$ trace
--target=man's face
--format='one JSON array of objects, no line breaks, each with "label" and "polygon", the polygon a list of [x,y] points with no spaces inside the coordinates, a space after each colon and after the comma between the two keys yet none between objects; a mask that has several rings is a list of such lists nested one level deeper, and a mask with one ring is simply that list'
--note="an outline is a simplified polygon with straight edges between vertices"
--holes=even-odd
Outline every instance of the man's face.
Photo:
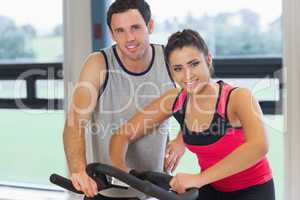
[{"label": "man's face", "polygon": [[138,60],[143,58],[146,52],[147,48],[149,48],[149,34],[152,30],[152,21],[150,22],[148,28],[140,12],[136,9],[131,9],[125,12],[112,15],[111,24],[111,34],[113,39],[117,44],[122,55],[125,59]]}]

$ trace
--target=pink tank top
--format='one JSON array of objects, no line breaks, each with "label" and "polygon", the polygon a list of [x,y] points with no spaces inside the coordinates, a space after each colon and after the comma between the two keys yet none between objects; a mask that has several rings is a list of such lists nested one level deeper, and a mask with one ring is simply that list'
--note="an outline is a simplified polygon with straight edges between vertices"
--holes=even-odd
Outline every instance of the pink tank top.
[{"label": "pink tank top", "polygon": [[[184,132],[183,136],[186,146],[189,150],[197,155],[199,165],[203,171],[212,166],[221,160],[245,142],[244,133],[242,127],[232,127],[229,123],[227,116],[227,107],[230,94],[233,89],[231,86],[219,80],[220,90],[215,113],[211,126],[218,123],[220,127],[216,128],[210,128],[203,132],[197,133],[189,131],[185,125],[184,127],[184,119],[187,95],[186,91],[182,90],[174,104],[173,111],[174,116],[180,124]],[[226,192],[234,191],[247,188],[256,185],[262,184],[272,179],[272,173],[267,160],[265,156],[251,167],[231,176],[222,179],[211,184],[216,190]]]}]

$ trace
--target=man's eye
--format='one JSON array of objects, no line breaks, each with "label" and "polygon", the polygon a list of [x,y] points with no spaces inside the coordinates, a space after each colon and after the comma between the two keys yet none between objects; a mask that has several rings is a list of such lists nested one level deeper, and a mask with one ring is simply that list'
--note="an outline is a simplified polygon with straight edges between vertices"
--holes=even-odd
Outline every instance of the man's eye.
[{"label": "man's eye", "polygon": [[133,30],[137,30],[140,29],[140,26],[133,26],[132,28]]},{"label": "man's eye", "polygon": [[124,31],[122,29],[118,29],[117,28],[116,33],[122,33]]}]

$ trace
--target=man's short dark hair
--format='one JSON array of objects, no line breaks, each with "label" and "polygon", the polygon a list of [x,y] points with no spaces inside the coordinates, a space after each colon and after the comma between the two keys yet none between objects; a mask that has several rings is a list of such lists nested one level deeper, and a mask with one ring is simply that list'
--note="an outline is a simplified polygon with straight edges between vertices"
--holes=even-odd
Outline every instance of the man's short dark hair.
[{"label": "man's short dark hair", "polygon": [[107,24],[111,30],[111,19],[113,14],[126,12],[127,10],[132,9],[136,9],[139,11],[143,18],[147,26],[151,18],[151,12],[149,4],[146,1],[142,0],[117,0],[111,4],[107,13]]}]

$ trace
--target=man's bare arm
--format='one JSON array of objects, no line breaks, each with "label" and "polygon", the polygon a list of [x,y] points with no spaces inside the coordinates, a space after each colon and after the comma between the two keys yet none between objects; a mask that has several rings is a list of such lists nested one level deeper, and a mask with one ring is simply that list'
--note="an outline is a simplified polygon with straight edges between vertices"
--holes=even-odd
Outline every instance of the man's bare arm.
[{"label": "man's bare arm", "polygon": [[86,126],[96,105],[99,91],[104,82],[106,74],[106,64],[103,55],[100,53],[94,53],[89,56],[85,62],[81,72],[79,81],[75,86],[66,121],[63,135],[64,147],[71,179],[73,184],[77,189],[82,191],[89,197],[93,196],[97,191],[97,185],[89,178],[85,172],[86,162],[85,129]]}]

